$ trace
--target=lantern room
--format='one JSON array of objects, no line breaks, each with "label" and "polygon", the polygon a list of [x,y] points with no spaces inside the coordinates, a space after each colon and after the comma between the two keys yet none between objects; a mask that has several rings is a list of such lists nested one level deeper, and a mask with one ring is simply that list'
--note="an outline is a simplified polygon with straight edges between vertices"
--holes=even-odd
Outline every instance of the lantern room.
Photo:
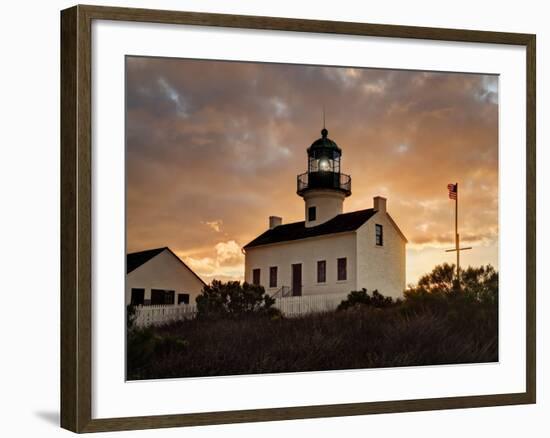
[{"label": "lantern room", "polygon": [[324,127],[321,132],[321,138],[317,139],[307,150],[308,158],[308,172],[298,175],[297,180],[297,192],[301,197],[307,190],[318,189],[323,189],[336,190],[342,192],[346,197],[351,195],[351,176],[341,173],[341,159],[342,151],[335,142],[328,137],[328,130]]},{"label": "lantern room", "polygon": [[341,173],[341,159],[342,151],[335,142],[328,137],[328,130],[324,127],[321,132],[321,138],[317,139],[307,150],[308,160],[308,167],[306,172],[297,176],[297,194],[305,200],[305,227],[311,227],[319,225],[329,220],[343,212],[343,202],[345,198],[351,195],[351,176]]},{"label": "lantern room", "polygon": [[328,130],[324,128],[321,132],[322,137],[314,142],[308,149],[308,172],[312,173],[321,171],[326,172],[331,172],[340,173],[340,168],[341,150],[334,141],[328,138]]}]

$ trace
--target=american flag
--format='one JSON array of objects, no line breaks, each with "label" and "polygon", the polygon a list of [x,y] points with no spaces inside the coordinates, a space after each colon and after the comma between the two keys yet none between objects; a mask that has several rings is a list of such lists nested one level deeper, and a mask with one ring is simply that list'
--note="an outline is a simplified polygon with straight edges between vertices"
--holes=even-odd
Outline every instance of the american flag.
[{"label": "american flag", "polygon": [[458,189],[457,188],[457,184],[451,184],[453,183],[449,184],[448,183],[447,189],[448,187],[449,194],[449,198],[455,200],[457,199],[457,193]]}]

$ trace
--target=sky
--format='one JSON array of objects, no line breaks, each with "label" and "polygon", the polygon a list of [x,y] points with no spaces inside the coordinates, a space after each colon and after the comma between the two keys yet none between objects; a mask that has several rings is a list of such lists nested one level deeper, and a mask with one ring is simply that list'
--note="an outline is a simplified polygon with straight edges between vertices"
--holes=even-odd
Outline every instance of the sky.
[{"label": "sky", "polygon": [[126,80],[127,252],[168,246],[206,281],[244,278],[243,246],[268,228],[268,215],[283,216],[283,224],[304,220],[304,202],[296,193],[296,175],[306,171],[307,161],[306,149],[320,136],[324,106],[328,136],[342,148],[341,171],[352,176],[352,195],[344,202],[344,213],[372,207],[373,196],[386,196],[388,211],[407,238],[407,284],[412,284],[438,264],[455,262],[455,254],[443,251],[454,246],[454,202],[448,198],[447,184],[459,182],[459,231],[463,245],[474,248],[461,254],[461,267],[491,264],[498,268],[498,76],[489,75],[339,67],[139,57],[127,57]]}]

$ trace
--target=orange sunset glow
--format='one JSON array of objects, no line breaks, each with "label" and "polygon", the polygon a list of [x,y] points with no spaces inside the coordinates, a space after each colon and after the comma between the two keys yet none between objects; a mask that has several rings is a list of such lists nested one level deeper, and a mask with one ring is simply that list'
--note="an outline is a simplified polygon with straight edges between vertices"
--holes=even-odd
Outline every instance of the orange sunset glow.
[{"label": "orange sunset glow", "polygon": [[296,176],[307,169],[306,149],[320,136],[324,107],[329,135],[342,150],[342,172],[352,176],[352,195],[344,202],[344,212],[371,208],[374,195],[387,197],[388,211],[407,238],[407,283],[412,283],[439,263],[454,263],[456,255],[443,251],[454,247],[454,202],[448,198],[447,183],[459,183],[459,228],[461,243],[474,248],[461,254],[461,267],[491,264],[498,269],[498,77],[493,75],[425,72],[377,69],[134,57],[127,57],[126,88],[127,238],[127,252],[168,246],[205,281],[243,279],[245,258],[240,248],[267,229],[269,215],[281,216],[284,223],[304,220],[304,201],[296,195]]}]

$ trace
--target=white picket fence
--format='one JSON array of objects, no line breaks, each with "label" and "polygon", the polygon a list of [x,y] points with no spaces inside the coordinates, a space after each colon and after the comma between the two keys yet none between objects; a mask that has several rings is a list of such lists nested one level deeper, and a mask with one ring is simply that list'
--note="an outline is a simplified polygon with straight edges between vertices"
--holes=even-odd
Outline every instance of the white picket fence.
[{"label": "white picket fence", "polygon": [[343,294],[310,295],[302,296],[295,296],[279,298],[275,299],[274,307],[279,308],[285,317],[296,317],[302,315],[313,313],[321,313],[335,310],[340,303],[347,298],[347,293]]},{"label": "white picket fence", "polygon": [[184,319],[191,319],[195,317],[197,312],[197,307],[193,304],[178,304],[174,305],[159,305],[137,306],[135,309],[135,316],[134,325],[138,327],[145,327],[153,325],[160,325]]},{"label": "white picket fence", "polygon": [[[275,299],[274,307],[279,309],[287,317],[296,317],[302,315],[314,313],[321,313],[335,310],[342,300],[346,299],[347,294],[328,294],[324,295],[317,295],[295,296],[279,298]],[[197,305],[190,304],[186,305],[182,304],[180,305],[161,305],[137,306],[135,310],[135,317],[134,324],[138,327],[145,327],[153,325],[160,325],[184,319],[191,319],[195,317],[197,312]]]}]

